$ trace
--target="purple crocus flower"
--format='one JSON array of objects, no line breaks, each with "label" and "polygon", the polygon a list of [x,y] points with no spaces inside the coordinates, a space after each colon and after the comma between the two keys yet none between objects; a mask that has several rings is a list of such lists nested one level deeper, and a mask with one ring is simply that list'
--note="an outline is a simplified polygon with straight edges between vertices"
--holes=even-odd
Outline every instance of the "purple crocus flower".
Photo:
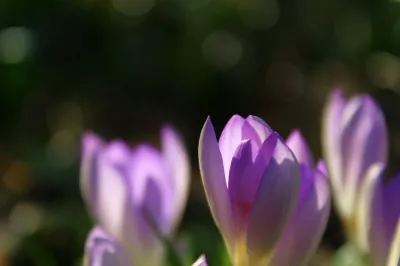
[{"label": "purple crocus flower", "polygon": [[[123,247],[131,262],[136,266],[160,266],[163,259],[163,247],[158,234],[164,237],[170,237],[180,220],[186,204],[189,184],[189,168],[188,159],[181,140],[171,127],[165,127],[162,131],[162,152],[146,144],[142,144],[133,149],[121,141],[113,141],[107,144],[90,132],[84,135],[82,145],[81,186],[83,197],[90,213],[94,219],[95,223]],[[95,230],[94,235],[98,235],[99,230]],[[115,243],[106,240],[105,243]]]},{"label": "purple crocus flower", "polygon": [[[228,122],[223,131],[218,142],[210,119],[208,118],[201,133],[199,144],[199,159],[202,178],[208,202],[215,221],[224,239],[233,264],[237,266],[260,265],[292,265],[308,258],[318,243],[325,225],[329,208],[329,194],[323,174],[311,167],[310,154],[304,141],[295,136],[289,142],[299,157],[300,166],[291,150],[280,136],[275,132],[261,119],[253,116],[244,119],[235,114]],[[301,233],[296,230],[307,230]]]},{"label": "purple crocus flower", "polygon": [[326,161],[333,193],[333,198],[338,212],[344,224],[347,234],[352,241],[356,242],[359,246],[363,246],[362,236],[357,233],[355,215],[358,203],[358,196],[369,167],[376,163],[386,164],[388,147],[387,140],[387,132],[383,115],[380,109],[371,97],[364,95],[357,96],[349,100],[345,100],[340,90],[335,90],[330,96],[328,103],[324,112],[323,121],[323,149]]},{"label": "purple crocus flower", "polygon": [[[99,227],[95,227],[89,234],[86,244],[85,249],[84,266],[132,266],[137,264],[133,264],[127,251],[119,244],[117,240],[111,236]],[[207,266],[206,258],[203,254],[192,266]]]}]

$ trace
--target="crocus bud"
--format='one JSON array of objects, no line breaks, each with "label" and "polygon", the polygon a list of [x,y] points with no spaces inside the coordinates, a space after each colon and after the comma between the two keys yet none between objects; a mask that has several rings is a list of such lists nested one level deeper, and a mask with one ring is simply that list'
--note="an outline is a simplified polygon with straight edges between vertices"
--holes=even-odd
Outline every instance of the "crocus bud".
[{"label": "crocus bud", "polygon": [[315,252],[320,242],[328,221],[330,209],[330,192],[324,165],[323,161],[320,160],[316,168],[314,164],[311,153],[307,144],[300,131],[296,130],[288,138],[286,143],[293,152],[299,163],[301,170],[301,184],[300,193],[294,214],[279,241],[275,252],[269,266],[281,266],[306,265],[309,260]]},{"label": "crocus bud", "polygon": [[250,115],[246,120],[236,114],[230,120],[225,127],[218,142],[210,119],[208,118],[201,133],[199,144],[199,160],[202,179],[209,205],[215,221],[224,239],[233,264],[237,266],[243,266],[268,265],[276,245],[293,214],[297,202],[300,186],[300,170],[296,159],[281,137],[259,118]]},{"label": "crocus bud", "polygon": [[188,159],[182,143],[176,133],[169,127],[165,127],[162,132],[162,152],[150,146],[143,144],[133,149],[121,141],[113,141],[107,144],[91,133],[84,134],[82,144],[81,187],[84,200],[96,224],[116,240],[126,250],[134,266],[159,266],[163,258],[163,247],[158,237],[169,237],[173,232],[179,222],[186,203],[189,181],[189,170]]},{"label": "crocus bud", "polygon": [[361,185],[369,167],[375,163],[381,163],[385,164],[387,159],[387,133],[383,115],[380,109],[370,96],[364,95],[355,97],[348,101],[345,100],[340,90],[335,90],[331,95],[324,112],[322,137],[323,141],[323,149],[326,161],[333,193],[333,198],[338,212],[344,224],[348,236],[355,242],[361,242],[356,233],[355,224],[355,216],[357,203]]}]

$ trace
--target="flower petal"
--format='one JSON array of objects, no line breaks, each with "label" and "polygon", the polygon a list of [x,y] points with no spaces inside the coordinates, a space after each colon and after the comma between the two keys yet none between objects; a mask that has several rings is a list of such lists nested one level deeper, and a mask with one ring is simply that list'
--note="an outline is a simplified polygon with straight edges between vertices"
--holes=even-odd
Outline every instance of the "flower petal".
[{"label": "flower petal", "polygon": [[246,119],[246,120],[253,128],[258,135],[261,142],[262,144],[273,132],[273,131],[265,121],[260,118],[256,116],[249,115]]},{"label": "flower petal", "polygon": [[330,180],[332,184],[332,189],[335,191],[334,196],[338,195],[343,185],[343,180],[342,170],[340,148],[340,134],[339,125],[341,122],[343,110],[345,106],[346,102],[340,89],[336,89],[331,93],[327,104],[325,109],[323,113],[322,134],[322,145],[324,156],[326,160]]},{"label": "flower petal", "polygon": [[383,215],[384,219],[384,227],[386,232],[386,236],[387,242],[390,242],[393,236],[396,229],[397,223],[400,216],[400,204],[399,206],[400,198],[400,174],[390,180],[385,186],[383,190],[383,203],[384,211]]},{"label": "flower petal", "polygon": [[299,164],[303,164],[310,168],[313,168],[314,166],[312,155],[310,150],[306,141],[299,130],[294,130],[289,136],[286,141],[286,145],[291,149],[297,160]]},{"label": "flower petal", "polygon": [[387,255],[388,244],[385,238],[383,215],[382,203],[382,180],[385,168],[383,164],[379,163],[375,163],[368,169],[358,195],[358,202],[355,215],[355,232],[357,244],[364,252],[368,251],[372,253],[373,259],[376,265],[384,265]]},{"label": "flower petal", "polygon": [[400,218],[397,223],[396,229],[394,235],[391,245],[388,259],[387,266],[399,266],[400,264]]},{"label": "flower petal", "polygon": [[244,232],[247,222],[248,216],[251,210],[259,183],[259,179],[252,170],[253,166],[252,157],[252,151],[251,140],[245,140],[239,145],[233,158],[230,169],[230,174],[228,188],[228,192],[231,204],[232,212],[237,232]]},{"label": "flower petal", "polygon": [[286,146],[278,135],[275,133],[277,140],[274,152],[267,169],[262,178],[248,224],[247,233],[247,243],[250,262],[251,265],[256,264],[256,261],[267,259],[272,253],[274,246],[277,242],[293,213],[298,197],[300,186],[300,173],[299,166],[296,159],[290,149]]},{"label": "flower petal", "polygon": [[242,130],[243,124],[245,120],[239,115],[234,115],[228,122],[224,128],[220,136],[219,143],[219,149],[222,156],[224,171],[226,179],[226,185],[228,182],[229,170],[233,156],[237,148],[243,139],[242,134]]},{"label": "flower petal", "polygon": [[162,150],[168,165],[171,169],[171,175],[173,182],[173,187],[174,195],[173,200],[176,202],[171,204],[174,206],[174,214],[172,214],[171,229],[173,229],[177,226],[181,219],[187,201],[190,179],[190,170],[189,159],[184,146],[179,136],[173,128],[169,126],[165,126],[162,131]]},{"label": "flower petal", "polygon": [[207,258],[203,255],[202,254],[194,264],[191,265],[194,266],[206,266],[208,265],[206,259]]},{"label": "flower petal", "polygon": [[[104,147],[99,146],[100,141],[91,136],[84,136],[84,149],[81,170],[81,185],[83,194],[88,208],[97,223],[103,227],[110,234],[120,240],[123,240],[124,232],[125,217],[132,215],[132,207],[130,204],[130,198],[128,190],[128,184],[124,174],[126,160],[128,160],[130,155],[129,148],[120,142],[114,142]],[[93,144],[88,145],[88,142]]]},{"label": "flower petal", "polygon": [[328,177],[328,173],[325,162],[324,160],[319,160],[317,164],[317,170],[321,172],[325,177]]},{"label": "flower petal", "polygon": [[142,225],[138,230],[137,234],[143,234],[143,236],[150,234],[153,229],[147,226],[149,218],[155,222],[154,226],[164,235],[168,235],[172,227],[175,203],[174,201],[173,182],[165,160],[161,153],[153,147],[143,144],[136,147],[132,153],[129,176],[132,194],[132,204],[138,209],[138,213],[136,213],[137,219]]},{"label": "flower petal", "polygon": [[230,170],[230,176],[228,186],[228,191],[229,197],[231,202],[241,202],[252,203],[256,191],[258,187],[258,184],[257,180],[252,180],[257,177],[246,175],[249,168],[251,169],[253,164],[252,159],[252,153],[251,140],[244,140],[238,147],[232,160]]},{"label": "flower petal", "polygon": [[382,113],[379,108],[369,96],[360,96],[350,101],[343,112],[343,118],[341,126],[342,130],[342,140],[341,145],[342,155],[342,164],[344,179],[344,191],[342,199],[342,210],[345,216],[350,215],[353,211],[358,192],[358,188],[369,166],[377,162],[386,163],[387,155],[387,136],[384,118]]},{"label": "flower petal", "polygon": [[94,206],[96,202],[96,191],[91,183],[96,183],[97,173],[96,161],[99,154],[102,150],[104,145],[103,141],[97,136],[93,133],[87,132],[82,136],[81,147],[82,153],[80,173],[80,185],[82,196],[86,203],[89,208],[89,212],[93,215]]},{"label": "flower petal", "polygon": [[208,202],[215,221],[227,244],[229,251],[233,242],[233,228],[231,208],[229,200],[227,187],[224,172],[224,167],[221,154],[215,134],[213,126],[209,117],[208,117],[201,132],[199,143],[199,163],[202,180]]},{"label": "flower petal", "polygon": [[90,233],[87,239],[85,249],[85,261],[84,265],[91,266],[133,266],[129,260],[129,256],[119,243],[115,239],[110,236],[103,230],[99,227],[94,227]]},{"label": "flower petal", "polygon": [[305,193],[300,198],[294,214],[282,237],[279,241],[278,245],[269,266],[282,266],[301,265],[306,264],[317,248],[325,230],[329,215],[330,209],[330,195],[329,186],[326,178],[318,171],[314,171],[310,186],[307,186]]}]

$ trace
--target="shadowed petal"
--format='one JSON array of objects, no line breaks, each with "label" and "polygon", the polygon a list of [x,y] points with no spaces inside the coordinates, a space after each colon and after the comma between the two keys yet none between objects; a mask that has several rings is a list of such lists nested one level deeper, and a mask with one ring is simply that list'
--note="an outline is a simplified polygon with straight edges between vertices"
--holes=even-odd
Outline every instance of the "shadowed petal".
[{"label": "shadowed petal", "polygon": [[389,266],[399,266],[400,264],[400,218],[397,223],[396,230],[395,230],[393,239],[391,245],[389,253],[388,261],[386,265]]},{"label": "shadowed petal", "polygon": [[399,205],[400,199],[400,174],[398,174],[388,182],[385,186],[383,190],[383,207],[384,211],[383,215],[384,221],[384,227],[386,232],[386,236],[387,242],[390,242],[394,234],[397,223],[400,216],[400,203]]},{"label": "shadowed petal", "polygon": [[307,186],[306,190],[300,198],[294,214],[282,237],[279,241],[278,245],[269,266],[282,266],[305,265],[315,252],[319,244],[326,227],[330,210],[330,193],[327,179],[318,171],[314,171],[310,186]]},{"label": "shadowed petal", "polygon": [[230,174],[228,188],[228,192],[231,204],[232,212],[236,228],[236,231],[241,231],[245,230],[246,223],[254,200],[259,183],[259,178],[251,171],[253,167],[251,145],[251,140],[245,140],[239,145],[233,158],[230,169]]},{"label": "shadowed petal", "polygon": [[359,247],[365,251],[371,251],[372,253],[374,262],[378,265],[384,265],[387,255],[388,244],[384,237],[385,233],[384,223],[382,216],[383,216],[382,201],[382,178],[384,173],[385,167],[382,163],[375,163],[368,169],[358,195],[358,205],[356,209],[355,226],[357,239],[356,240]]},{"label": "shadowed petal", "polygon": [[173,187],[174,195],[173,199],[175,203],[171,204],[175,206],[173,215],[172,213],[171,229],[174,229],[180,221],[187,201],[189,185],[190,181],[190,169],[189,160],[183,144],[180,137],[172,127],[167,126],[162,129],[162,143],[163,153],[166,159],[167,163],[171,169],[171,177],[173,181]]},{"label": "shadowed petal", "polygon": [[[168,234],[172,224],[175,206],[173,200],[174,195],[171,174],[168,170],[166,162],[159,151],[150,146],[143,144],[134,149],[132,156],[132,162],[130,166],[130,180],[132,195],[132,204],[140,207],[146,209],[147,215],[151,215],[151,218],[158,224],[154,225],[164,234]],[[140,234],[146,235],[151,232],[145,232],[150,228],[144,227],[138,229]],[[135,215],[143,216],[142,210]]]},{"label": "shadowed petal", "polygon": [[303,164],[310,168],[313,168],[314,166],[312,155],[310,150],[306,141],[299,130],[294,130],[289,136],[286,141],[286,145],[291,149],[297,160],[299,164]]},{"label": "shadowed petal", "polygon": [[251,265],[256,264],[256,261],[265,259],[270,256],[272,251],[293,213],[298,197],[300,186],[300,173],[299,166],[296,159],[290,149],[286,146],[278,135],[275,132],[277,140],[276,146],[268,167],[262,178],[250,216],[247,231],[247,245]]},{"label": "shadowed petal", "polygon": [[85,260],[84,265],[89,266],[133,266],[129,260],[128,255],[122,247],[118,242],[99,227],[95,227],[90,233],[87,239],[85,247]]},{"label": "shadowed petal", "polygon": [[202,180],[206,195],[213,217],[225,240],[229,249],[232,247],[228,246],[233,243],[233,232],[232,215],[224,173],[224,168],[221,154],[215,134],[213,126],[209,117],[208,117],[201,132],[199,143],[199,163]]},{"label": "shadowed petal", "polygon": [[203,255],[202,254],[194,264],[191,265],[194,266],[206,266],[208,265],[206,259],[207,258]]},{"label": "shadowed petal", "polygon": [[[234,115],[228,122],[224,128],[220,136],[219,142],[219,146],[220,152],[222,156],[224,171],[227,180],[229,176],[229,168],[231,164],[231,161],[236,150],[239,145],[243,139],[242,134],[242,130],[243,124],[245,120],[239,115]],[[229,182],[226,180],[226,184]]]}]

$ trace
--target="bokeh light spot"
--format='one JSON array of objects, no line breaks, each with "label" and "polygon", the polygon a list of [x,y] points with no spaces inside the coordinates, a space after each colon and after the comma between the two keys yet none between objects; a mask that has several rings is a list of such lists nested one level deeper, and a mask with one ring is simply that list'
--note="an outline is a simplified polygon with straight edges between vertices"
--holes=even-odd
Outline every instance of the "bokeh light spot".
[{"label": "bokeh light spot", "polygon": [[27,165],[24,163],[17,161],[14,162],[13,161],[4,174],[2,178],[4,184],[7,188],[15,193],[20,193],[24,192],[27,188],[30,182],[30,171]]},{"label": "bokeh light spot", "polygon": [[30,54],[32,50],[33,46],[33,33],[28,28],[22,27],[11,27],[5,29],[0,32],[0,61],[6,64],[16,64],[21,62],[25,60]]},{"label": "bokeh light spot", "polygon": [[372,54],[367,58],[366,65],[366,69],[368,76],[373,84],[381,88],[394,89],[398,87],[400,79],[400,62],[399,58],[387,52],[377,52]]},{"label": "bokeh light spot", "polygon": [[43,214],[39,207],[29,203],[19,203],[13,207],[9,216],[9,225],[12,230],[19,235],[25,235],[34,233],[40,226],[43,219]]},{"label": "bokeh light spot", "polygon": [[236,36],[226,31],[220,30],[213,32],[205,38],[202,47],[203,54],[205,58],[210,64],[218,67],[222,69],[228,69],[234,67],[239,61],[242,55],[242,45]]}]

